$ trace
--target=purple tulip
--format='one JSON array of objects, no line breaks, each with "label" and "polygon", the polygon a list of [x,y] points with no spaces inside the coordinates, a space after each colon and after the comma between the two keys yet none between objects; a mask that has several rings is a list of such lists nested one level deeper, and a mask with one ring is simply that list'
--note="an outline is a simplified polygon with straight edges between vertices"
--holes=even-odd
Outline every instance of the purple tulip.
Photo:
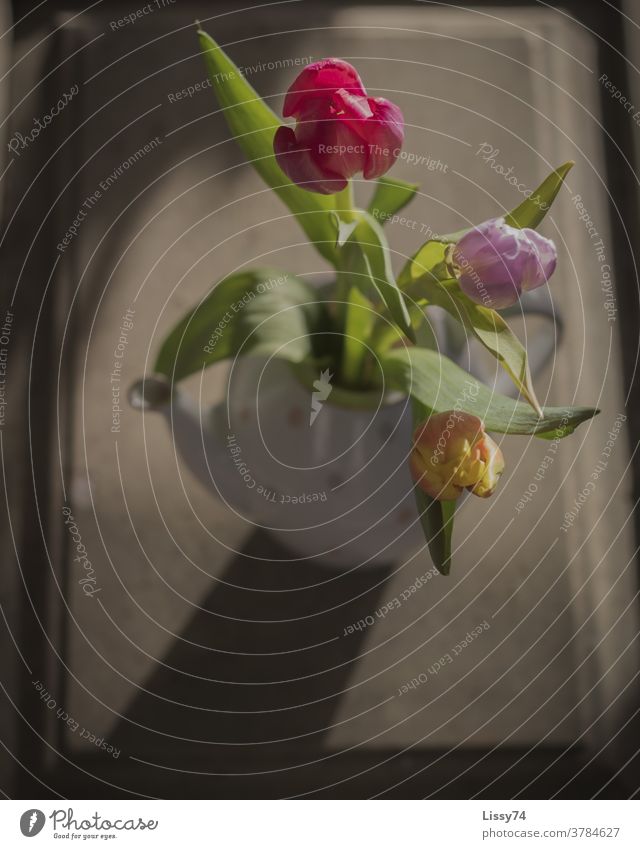
[{"label": "purple tulip", "polygon": [[494,309],[503,309],[517,303],[522,293],[545,285],[555,270],[557,258],[556,248],[553,242],[529,228],[518,229],[506,224],[504,217],[489,220],[474,228],[460,239],[454,250],[453,258],[458,267],[458,277],[461,288],[470,299],[479,304]]}]

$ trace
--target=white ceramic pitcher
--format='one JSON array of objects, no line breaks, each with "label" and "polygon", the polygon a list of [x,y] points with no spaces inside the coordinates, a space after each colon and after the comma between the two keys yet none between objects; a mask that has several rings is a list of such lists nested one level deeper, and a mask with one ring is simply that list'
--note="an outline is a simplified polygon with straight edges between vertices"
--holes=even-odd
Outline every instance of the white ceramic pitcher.
[{"label": "white ceramic pitcher", "polygon": [[[287,362],[273,358],[267,360],[250,356],[235,360],[230,371],[226,399],[204,411],[177,385],[172,388],[165,377],[152,375],[133,384],[128,395],[133,407],[162,414],[173,433],[180,456],[199,481],[233,510],[271,532],[291,553],[292,561],[311,558],[342,568],[398,562],[425,544],[418,518],[408,464],[412,428],[410,402],[402,394],[350,393],[333,386],[328,375],[317,374],[315,385],[301,381]],[[553,332],[538,340],[532,358],[532,369],[538,370],[557,344],[560,327],[546,292],[541,296],[523,302],[522,311],[548,317]],[[440,345],[468,368],[469,356],[458,334],[450,335],[443,323],[438,330]]]}]

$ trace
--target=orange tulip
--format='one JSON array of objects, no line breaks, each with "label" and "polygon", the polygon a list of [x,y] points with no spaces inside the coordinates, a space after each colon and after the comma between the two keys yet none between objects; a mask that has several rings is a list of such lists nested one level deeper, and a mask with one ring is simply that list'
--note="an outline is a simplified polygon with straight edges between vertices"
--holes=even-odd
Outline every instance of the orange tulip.
[{"label": "orange tulip", "polygon": [[500,448],[485,431],[482,420],[466,412],[452,410],[433,415],[425,422],[418,426],[414,434],[414,443],[410,458],[410,464],[412,475],[417,484],[431,497],[438,500],[453,500],[458,498],[466,488],[479,497],[487,497],[493,494],[504,468],[504,459]]}]

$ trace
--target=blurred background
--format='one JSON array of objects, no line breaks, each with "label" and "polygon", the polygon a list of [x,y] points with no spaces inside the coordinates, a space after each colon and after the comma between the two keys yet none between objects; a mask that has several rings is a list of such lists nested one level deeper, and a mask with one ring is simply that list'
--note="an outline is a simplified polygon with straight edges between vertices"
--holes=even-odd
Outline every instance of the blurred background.
[{"label": "blurred background", "polygon": [[[6,407],[1,434],[5,510],[2,517],[2,790],[11,797],[289,797],[628,797],[636,791],[638,726],[637,479],[638,405],[637,151],[640,134],[640,15],[631,3],[384,3],[280,2],[253,5],[175,0],[80,3],[0,3],[2,244],[2,320],[6,327]],[[417,226],[388,226],[398,265],[433,231],[448,233],[517,205],[522,198],[504,170],[532,189],[557,165],[572,158],[576,164],[542,229],[560,250],[550,300],[516,330],[541,347],[535,386],[547,404],[598,405],[603,413],[560,444],[551,466],[539,475],[549,444],[524,438],[503,443],[509,471],[491,506],[464,504],[457,523],[455,568],[451,578],[431,577],[428,553],[378,566],[337,570],[312,560],[294,564],[273,538],[214,498],[178,459],[166,420],[132,410],[123,402],[126,387],[149,371],[164,334],[219,278],[269,253],[269,263],[309,277],[327,270],[236,148],[209,87],[193,28],[195,18],[215,37],[277,113],[295,72],[289,64],[337,55],[356,65],[370,91],[400,104],[407,123],[406,152],[392,174],[422,186],[407,215]],[[100,584],[100,604],[83,593],[62,508],[70,509]],[[126,333],[119,432],[113,433],[112,354],[127,314],[133,317]],[[206,406],[225,396],[226,368],[217,366],[183,388]],[[560,528],[602,457],[615,431],[605,470],[566,533]],[[603,278],[604,261],[577,210],[577,195],[595,222],[613,284]],[[31,130],[66,92],[68,102],[40,133]],[[482,373],[480,356],[464,347],[456,355]],[[534,481],[537,488],[523,510],[516,507]],[[361,182],[355,196],[364,205],[371,188]]]}]

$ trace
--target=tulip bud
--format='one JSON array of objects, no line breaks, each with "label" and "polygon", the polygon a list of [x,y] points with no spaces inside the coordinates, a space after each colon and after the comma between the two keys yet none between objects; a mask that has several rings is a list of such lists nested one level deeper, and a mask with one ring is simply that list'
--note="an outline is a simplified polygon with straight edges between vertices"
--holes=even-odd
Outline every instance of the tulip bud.
[{"label": "tulip bud", "polygon": [[461,289],[472,301],[493,309],[503,309],[516,303],[523,292],[542,286],[547,282],[555,270],[557,258],[556,248],[553,242],[529,228],[518,229],[506,224],[504,218],[489,220],[474,228],[459,240],[453,251],[453,259]]},{"label": "tulip bud", "polygon": [[404,138],[404,124],[401,110],[387,99],[368,97],[357,71],[348,63],[338,59],[325,59],[308,66],[302,71],[289,89],[284,102],[283,116],[297,118],[296,129],[286,126],[279,127],[274,137],[274,150],[279,166],[292,181],[308,190],[324,194],[340,192],[355,173],[363,172],[364,179],[375,179],[387,172],[399,154]]},{"label": "tulip bud", "polygon": [[410,458],[411,473],[415,481],[428,495],[437,500],[456,500],[466,488],[479,497],[487,497],[493,494],[504,468],[504,458],[499,447],[490,436],[486,434],[482,420],[472,414],[453,410],[431,416],[426,422],[418,426],[414,434],[414,443]]}]

